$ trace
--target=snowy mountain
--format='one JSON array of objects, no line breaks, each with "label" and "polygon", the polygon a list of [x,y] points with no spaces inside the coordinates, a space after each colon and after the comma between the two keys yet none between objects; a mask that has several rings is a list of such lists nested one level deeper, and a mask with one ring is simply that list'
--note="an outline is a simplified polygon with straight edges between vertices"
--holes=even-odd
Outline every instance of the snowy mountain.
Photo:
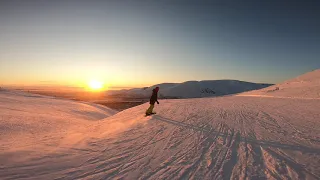
[{"label": "snowy mountain", "polygon": [[145,98],[150,96],[150,94],[155,87],[160,87],[159,96],[161,98],[195,98],[204,97],[219,96],[238,93],[253,90],[264,88],[269,86],[272,84],[263,84],[253,83],[235,80],[207,80],[205,81],[189,81],[181,83],[167,83],[157,84],[150,87],[129,89],[130,90],[122,90],[108,91],[107,94],[110,95],[118,95],[130,97],[143,97]]},{"label": "snowy mountain", "polygon": [[[0,91],[0,179],[182,179],[320,179],[320,114],[319,110],[320,102],[318,98],[319,86],[313,83],[319,83],[318,71],[316,71],[275,86],[284,91],[278,96],[255,96],[245,93],[240,95],[209,98],[163,100],[155,107],[156,115],[145,117],[144,113],[149,103],[143,104],[117,113],[110,109],[99,105],[60,99],[6,90]],[[272,93],[268,88],[256,92]],[[298,92],[294,87],[300,87]]]},{"label": "snowy mountain", "polygon": [[241,95],[252,96],[278,97],[295,98],[301,98],[320,99],[320,69],[319,69],[312,71],[292,79],[279,84],[274,85],[264,89],[247,92],[241,94]]}]

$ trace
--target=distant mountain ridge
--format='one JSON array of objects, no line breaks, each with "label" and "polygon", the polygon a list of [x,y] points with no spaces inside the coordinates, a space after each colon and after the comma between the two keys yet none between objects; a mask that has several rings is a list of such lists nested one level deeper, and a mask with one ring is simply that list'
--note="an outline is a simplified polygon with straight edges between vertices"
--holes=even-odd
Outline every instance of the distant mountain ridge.
[{"label": "distant mountain ridge", "polygon": [[107,91],[107,95],[130,97],[144,98],[149,97],[152,91],[156,87],[160,87],[159,98],[198,98],[205,97],[220,96],[239,93],[247,91],[260,89],[273,85],[271,84],[259,83],[255,83],[236,80],[204,80],[202,81],[188,81],[181,83],[163,83],[154,85],[149,87],[128,89],[129,90],[115,90]]}]

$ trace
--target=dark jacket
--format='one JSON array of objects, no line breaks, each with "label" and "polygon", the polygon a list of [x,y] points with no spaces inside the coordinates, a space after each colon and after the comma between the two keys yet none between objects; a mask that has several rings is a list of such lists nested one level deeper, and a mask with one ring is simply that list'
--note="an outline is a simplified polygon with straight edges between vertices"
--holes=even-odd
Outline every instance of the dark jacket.
[{"label": "dark jacket", "polygon": [[156,89],[153,89],[153,92],[151,97],[150,98],[150,104],[154,105],[156,101],[158,103],[159,103],[157,99],[158,97],[157,98],[158,94],[157,96],[158,91],[157,93]]}]

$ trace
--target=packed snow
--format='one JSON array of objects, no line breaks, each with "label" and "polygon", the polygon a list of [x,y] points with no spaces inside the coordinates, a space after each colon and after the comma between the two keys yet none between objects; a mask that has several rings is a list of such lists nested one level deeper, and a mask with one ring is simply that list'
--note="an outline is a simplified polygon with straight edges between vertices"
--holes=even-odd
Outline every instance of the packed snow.
[{"label": "packed snow", "polygon": [[209,97],[220,96],[239,93],[247,91],[259,89],[267,87],[272,84],[263,84],[247,82],[235,80],[207,80],[205,81],[189,81],[181,83],[167,83],[157,84],[150,87],[129,89],[130,90],[113,90],[107,91],[107,95],[114,95],[132,97],[137,97],[141,98],[150,96],[150,92],[156,87],[160,87],[159,98],[192,98]]},{"label": "packed snow", "polygon": [[319,70],[287,82],[299,82],[305,84],[290,83],[296,87],[301,87],[299,92],[288,84],[286,86],[278,85],[284,91],[279,96],[273,95],[268,97],[246,93],[234,96],[171,100],[161,100],[159,105],[155,106],[156,115],[145,117],[145,113],[148,103],[119,112],[93,104],[58,99],[10,91],[0,91],[0,143],[0,179],[320,179],[320,100],[316,98],[320,91],[319,84]]}]

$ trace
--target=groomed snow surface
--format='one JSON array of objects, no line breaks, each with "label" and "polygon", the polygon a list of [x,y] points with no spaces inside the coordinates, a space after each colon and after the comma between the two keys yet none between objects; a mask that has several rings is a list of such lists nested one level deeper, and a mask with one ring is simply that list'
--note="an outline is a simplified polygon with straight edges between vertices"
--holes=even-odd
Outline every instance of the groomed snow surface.
[{"label": "groomed snow surface", "polygon": [[149,104],[137,106],[118,113],[112,110],[99,105],[70,101],[6,90],[0,91],[0,179],[320,179],[320,101],[316,95],[320,93],[319,70],[303,76],[310,78],[289,81],[304,83],[299,92],[289,84],[279,85],[281,94],[273,94],[265,97],[263,93],[255,93],[224,97],[171,100],[162,100],[156,107],[157,115],[145,117],[144,113]]}]

